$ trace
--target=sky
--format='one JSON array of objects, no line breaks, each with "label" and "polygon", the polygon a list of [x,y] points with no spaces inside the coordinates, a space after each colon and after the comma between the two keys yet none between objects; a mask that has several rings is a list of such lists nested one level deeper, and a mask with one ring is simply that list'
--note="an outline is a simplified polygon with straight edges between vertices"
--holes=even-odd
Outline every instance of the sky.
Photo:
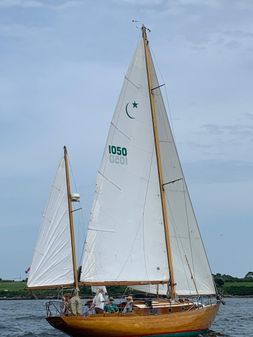
[{"label": "sky", "polygon": [[150,30],[149,39],[160,82],[166,84],[163,92],[175,138],[189,190],[209,259],[212,271],[242,277],[249,271],[253,270],[251,251],[253,232],[252,192],[253,188],[253,94],[253,2],[249,0],[92,0],[0,0],[0,151],[1,155],[0,176],[0,278],[20,279],[25,277],[24,271],[30,265],[38,231],[51,184],[65,145],[68,149],[74,184],[81,195],[81,210],[75,220],[78,252],[80,256],[90,212],[97,174],[113,112],[119,95],[124,76],[140,35],[140,27],[143,22]]}]

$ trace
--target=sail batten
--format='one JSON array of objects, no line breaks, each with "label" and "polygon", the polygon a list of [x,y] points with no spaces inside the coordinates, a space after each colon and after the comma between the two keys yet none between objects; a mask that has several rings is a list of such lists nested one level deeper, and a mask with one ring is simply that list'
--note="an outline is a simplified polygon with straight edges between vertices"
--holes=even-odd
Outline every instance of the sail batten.
[{"label": "sail batten", "polygon": [[65,163],[64,159],[62,159],[58,168],[51,190],[47,206],[44,212],[43,219],[40,230],[29,274],[27,286],[32,289],[54,288],[66,285],[67,286],[74,284],[73,266],[72,259],[71,239],[70,230],[68,204],[68,198],[66,180]]}]

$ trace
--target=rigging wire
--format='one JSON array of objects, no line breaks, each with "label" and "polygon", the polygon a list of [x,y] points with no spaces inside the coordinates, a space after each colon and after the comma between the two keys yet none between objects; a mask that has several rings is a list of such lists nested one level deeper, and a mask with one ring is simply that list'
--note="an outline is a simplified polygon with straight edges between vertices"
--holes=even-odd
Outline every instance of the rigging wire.
[{"label": "rigging wire", "polygon": [[186,253],[184,249],[183,243],[180,237],[180,236],[177,235],[177,228],[174,224],[176,223],[176,221],[174,217],[173,210],[168,199],[168,196],[166,192],[165,194],[166,202],[168,206],[169,210],[170,213],[169,213],[172,219],[170,222],[170,224],[172,227],[175,234],[176,245],[177,245],[179,253],[180,253],[181,265],[183,267],[185,279],[186,279],[189,291],[191,290],[189,282],[187,275],[187,270],[184,262]]},{"label": "rigging wire", "polygon": [[193,256],[193,247],[191,234],[190,227],[189,217],[187,203],[186,199],[186,195],[187,191],[185,187],[185,180],[183,183],[183,194],[185,206],[186,216],[187,224],[188,234],[189,244],[190,242],[191,259],[193,271],[194,276],[195,278],[195,266]]},{"label": "rigging wire", "polygon": [[163,95],[163,97],[165,96],[166,105],[165,103],[166,110],[169,116],[170,123],[172,131],[173,137],[176,141],[175,133],[174,122],[172,121],[176,119],[172,117],[174,113],[172,110],[170,106],[169,97],[168,95],[166,82],[160,70],[159,65],[156,58],[155,54],[152,48],[149,46],[151,54],[155,64],[155,68],[156,68],[159,74],[159,76],[164,84],[163,86],[164,88],[165,95]]},{"label": "rigging wire", "polygon": [[[188,193],[190,205],[192,209],[194,218],[196,222],[197,228],[205,255],[209,269],[209,270],[211,274],[211,269],[209,261],[207,257],[205,246],[204,247],[202,236],[199,229],[198,222],[196,218],[195,212],[193,208],[192,203],[188,189],[188,188],[186,183],[184,179],[185,193]],[[174,139],[174,141],[176,141],[175,128],[174,129],[173,119],[173,115],[174,113],[170,107],[167,90],[167,86],[166,85],[164,86],[165,90],[165,96],[167,108],[168,115],[169,113],[171,127],[172,135]],[[155,54],[151,47],[150,46],[152,56],[154,60],[156,68],[158,71],[163,83],[165,83],[165,81],[161,72],[155,56]],[[183,174],[183,171],[181,165],[180,163],[180,165],[181,170]],[[188,214],[187,212],[187,216],[188,218]],[[192,251],[192,246],[191,249]],[[215,288],[215,283],[214,286]]]},{"label": "rigging wire", "polygon": [[[183,195],[185,206],[185,212],[187,223],[188,232],[188,236],[190,248],[190,252],[192,262],[193,270],[193,274],[194,272],[193,249],[192,238],[190,232],[189,215],[189,211],[187,206],[186,195],[186,194],[190,195],[189,194],[184,178],[183,179],[184,188],[183,191]],[[172,138],[176,139],[175,134],[173,121],[172,110],[171,110],[168,98],[167,88],[165,85],[165,94],[167,109],[167,111],[170,117],[170,121],[172,136]],[[154,54],[153,50],[151,50],[155,65],[164,84],[165,82],[163,76],[159,68],[159,66],[156,60],[155,54]],[[199,231],[200,239],[201,237],[195,215],[193,210],[193,214],[196,222],[198,233]],[[182,176],[184,177],[182,169],[180,162],[179,161],[179,165],[181,172],[182,170]],[[191,200],[189,195],[189,200],[191,207],[192,205]],[[183,257],[182,255],[181,258],[182,262],[184,261]],[[180,240],[182,248],[183,248],[183,244],[182,244],[181,240]],[[170,205],[167,199],[167,202],[170,208]],[[202,239],[201,239],[202,243],[203,246],[203,242]],[[178,238],[175,239],[178,241]],[[177,154],[177,150],[176,148],[176,152]],[[173,224],[172,225],[174,228]],[[186,275],[186,270],[185,273]],[[187,282],[188,284],[188,279]]]},{"label": "rigging wire", "polygon": [[148,180],[146,189],[145,194],[144,202],[143,207],[142,217],[143,229],[142,234],[143,232],[143,245],[144,255],[145,269],[147,277],[147,279],[149,279],[149,275],[147,265],[146,253],[145,242],[144,219],[144,212],[146,207],[147,197],[148,190],[149,188],[150,180],[152,165],[153,160],[154,156],[155,148],[153,147],[149,169]]},{"label": "rigging wire", "polygon": [[[190,290],[190,286],[188,281],[186,268],[184,263],[184,259],[185,253],[182,240],[181,239],[178,235],[175,235],[176,242],[180,253],[181,262],[184,267],[184,270],[185,278],[187,282],[189,290]],[[158,116],[160,119],[161,125],[166,125],[168,122],[166,112],[166,108],[163,101],[161,92],[159,89],[158,95],[161,101],[163,108],[164,113],[162,113]],[[169,207],[169,213],[172,218],[172,222],[171,224],[175,233],[177,233],[177,228],[172,224],[177,222],[174,220],[173,210],[169,201],[167,193],[165,193],[166,202]],[[170,144],[171,140],[174,145],[174,137],[172,128],[173,124],[169,129],[171,130],[171,135],[172,139],[164,140],[161,141],[164,142],[168,143],[168,146],[172,146]],[[174,184],[175,183],[183,180],[183,185],[184,183],[184,178],[176,179],[172,175],[171,180]],[[168,186],[168,183],[164,183],[163,187]],[[178,191],[176,192],[181,192],[185,193],[185,191]],[[181,167],[179,163],[179,167],[181,171]],[[183,177],[183,174],[178,175]],[[187,212],[187,209],[184,210]],[[182,252],[183,250],[184,254]],[[167,94],[166,97],[167,99]]]},{"label": "rigging wire", "polygon": [[[75,217],[76,219],[77,217],[77,226],[75,226],[75,228],[77,227],[77,232],[75,236],[75,240],[77,243],[77,249],[76,254],[78,258],[78,266],[76,266],[77,268],[81,265],[82,251],[81,244],[84,240],[84,238],[81,238],[81,233],[83,234],[81,230],[81,226],[83,223],[83,228],[85,223],[85,218],[83,209],[81,207],[80,211],[76,212]],[[75,189],[75,191],[78,191],[77,184],[74,173],[72,167],[70,159],[68,153],[68,159],[71,176],[71,183],[72,181]]]}]

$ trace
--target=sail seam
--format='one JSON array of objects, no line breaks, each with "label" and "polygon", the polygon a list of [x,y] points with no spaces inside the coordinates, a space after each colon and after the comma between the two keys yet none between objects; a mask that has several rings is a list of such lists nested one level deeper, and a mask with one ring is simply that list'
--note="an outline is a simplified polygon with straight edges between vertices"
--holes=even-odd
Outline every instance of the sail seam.
[{"label": "sail seam", "polygon": [[[181,262],[183,262],[183,261],[182,250],[181,252],[180,246],[183,248],[183,246],[181,240],[180,241],[181,237],[178,235],[177,235],[175,226],[174,225],[175,221],[176,223],[173,213],[173,211],[170,204],[168,200],[168,196],[169,195],[165,194],[166,200],[166,202],[170,211],[170,215],[172,218],[170,222],[171,225],[175,234],[171,234],[171,237],[175,238],[176,244],[177,244],[180,255]],[[187,276],[186,270],[184,264],[185,263],[182,263],[182,265],[184,272],[185,278],[188,286],[189,292],[191,292],[189,282]],[[181,249],[183,250],[184,252],[184,249]]]},{"label": "sail seam", "polygon": [[124,136],[129,140],[131,140],[131,138],[122,131],[112,122],[111,121],[111,125]]},{"label": "sail seam", "polygon": [[[193,253],[192,240],[190,228],[189,219],[187,204],[186,199],[186,191],[184,187],[184,199],[186,215],[188,231],[189,242],[190,244],[191,259],[193,270],[193,274],[195,279],[195,271],[194,264]],[[196,292],[197,290],[197,285],[196,287]],[[191,270],[190,271],[191,273]]]},{"label": "sail seam", "polygon": [[152,156],[151,154],[151,159],[149,167],[149,173],[147,181],[148,182],[146,188],[144,201],[142,217],[143,225],[143,243],[144,257],[144,261],[147,278],[149,278],[149,275],[147,265],[148,264],[147,261],[145,245],[145,241],[144,222],[144,217],[146,205],[148,191],[149,189],[149,185],[150,181],[151,171],[154,155],[154,148],[153,146]]},{"label": "sail seam", "polygon": [[100,174],[103,178],[114,186],[121,191],[122,191],[122,189],[108,178],[103,174],[99,171],[98,170],[98,174]]},{"label": "sail seam", "polygon": [[125,75],[125,79],[134,86],[138,89],[142,88],[141,87],[141,86],[134,83],[126,76],[128,75]]}]

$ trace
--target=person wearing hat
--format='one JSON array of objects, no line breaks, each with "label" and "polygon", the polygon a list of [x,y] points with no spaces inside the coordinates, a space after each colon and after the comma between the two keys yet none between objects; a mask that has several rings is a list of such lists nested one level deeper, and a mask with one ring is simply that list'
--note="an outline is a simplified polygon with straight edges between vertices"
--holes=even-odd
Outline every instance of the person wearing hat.
[{"label": "person wearing hat", "polygon": [[105,305],[104,310],[106,311],[104,312],[112,313],[119,312],[119,308],[118,307],[114,302],[114,298],[112,297],[109,298],[109,303]]},{"label": "person wearing hat", "polygon": [[124,313],[132,312],[133,308],[133,300],[132,296],[129,296],[126,298],[127,302],[123,310],[123,314]]}]

